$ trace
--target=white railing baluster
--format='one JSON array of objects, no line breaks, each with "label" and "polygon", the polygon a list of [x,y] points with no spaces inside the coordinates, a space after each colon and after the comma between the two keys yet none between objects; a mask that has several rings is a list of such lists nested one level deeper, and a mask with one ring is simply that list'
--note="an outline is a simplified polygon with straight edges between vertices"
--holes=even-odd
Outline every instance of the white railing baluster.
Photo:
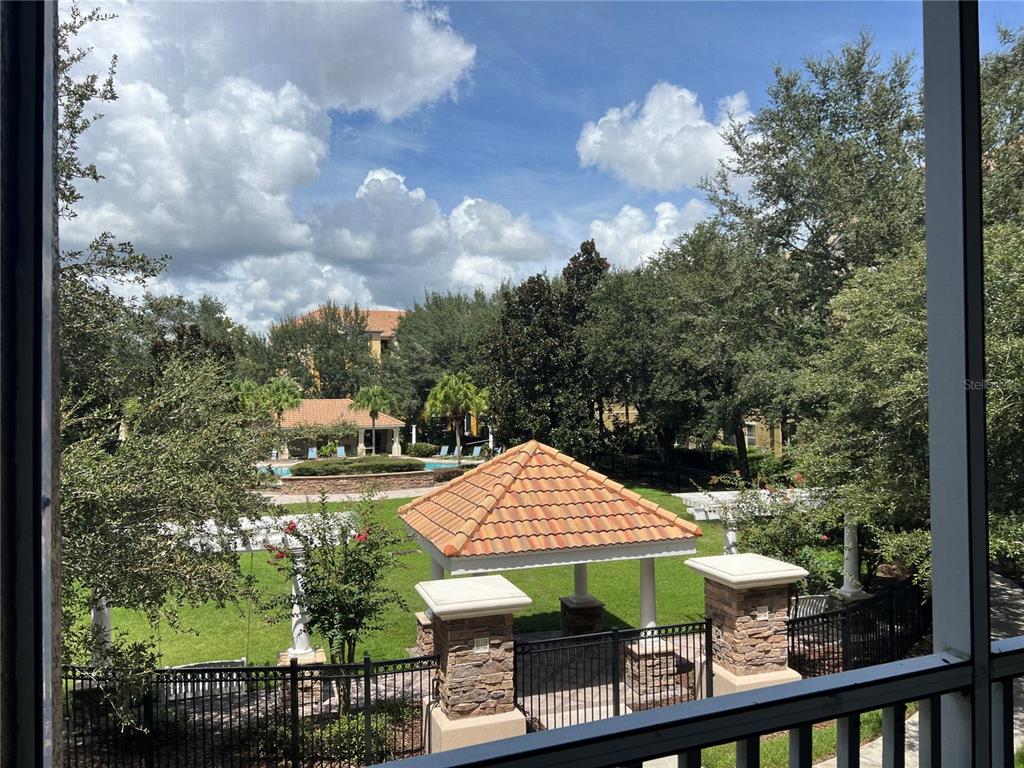
[{"label": "white railing baluster", "polygon": [[837,768],[860,768],[860,718],[858,714],[837,719]]},{"label": "white railing baluster", "polygon": [[883,709],[882,735],[883,741],[883,768],[905,768],[905,752],[906,748],[905,727],[906,705],[898,704]]}]

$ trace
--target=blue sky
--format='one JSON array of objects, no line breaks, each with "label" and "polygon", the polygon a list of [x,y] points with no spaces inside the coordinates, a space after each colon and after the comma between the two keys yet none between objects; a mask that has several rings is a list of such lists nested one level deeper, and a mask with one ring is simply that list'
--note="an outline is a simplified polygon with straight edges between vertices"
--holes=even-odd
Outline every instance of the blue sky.
[{"label": "blue sky", "polygon": [[[99,229],[114,229],[148,250],[171,253],[173,264],[156,289],[221,297],[235,317],[260,328],[285,313],[302,311],[328,298],[378,306],[407,306],[427,289],[465,290],[559,266],[582,240],[592,236],[616,265],[632,266],[705,215],[695,181],[723,155],[715,140],[725,100],[741,116],[761,108],[776,65],[799,67],[803,58],[834,51],[866,30],[882,56],[921,50],[921,7],[917,2],[833,3],[462,2],[445,5],[351,4],[337,3],[115,6],[119,18],[89,38],[100,56],[118,52],[122,98],[85,144],[108,178],[89,193],[66,238],[83,240]],[[982,3],[982,48],[995,47],[995,24],[1024,25],[1024,3]]]}]

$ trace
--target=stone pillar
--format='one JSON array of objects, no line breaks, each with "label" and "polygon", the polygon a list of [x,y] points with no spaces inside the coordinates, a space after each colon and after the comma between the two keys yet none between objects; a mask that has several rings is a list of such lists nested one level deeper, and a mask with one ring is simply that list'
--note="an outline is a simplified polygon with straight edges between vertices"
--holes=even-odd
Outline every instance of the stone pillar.
[{"label": "stone pillar", "polygon": [[640,561],[640,628],[649,628],[657,626],[656,599],[655,572],[655,558],[645,558]]},{"label": "stone pillar", "polygon": [[705,576],[705,611],[712,624],[714,685],[715,695],[757,688],[800,679],[800,675],[788,666],[788,640],[786,627],[790,585],[807,576],[807,571],[797,566],[753,553],[692,558],[685,564]]},{"label": "stone pillar", "polygon": [[435,649],[433,635],[433,618],[423,611],[415,612],[415,616],[417,627],[417,650],[420,655],[429,656],[434,655]]},{"label": "stone pillar", "polygon": [[627,699],[634,711],[659,707],[686,701],[689,697],[689,687],[682,678],[694,669],[692,661],[683,659],[670,642],[654,636],[640,638],[625,646],[623,658],[624,681],[627,688],[635,693]]},{"label": "stone pillar", "polygon": [[417,443],[417,425],[414,423],[411,428],[411,444],[414,445]]},{"label": "stone pillar", "polygon": [[513,636],[513,613],[531,604],[532,600],[502,576],[479,576],[417,583],[416,589],[427,605],[432,621],[434,651],[439,657],[439,706],[427,709],[430,752],[443,751],[523,734],[526,729],[525,715],[515,708],[513,683],[514,663]]},{"label": "stone pillar", "polygon": [[861,588],[858,531],[858,525],[847,512],[844,519],[844,577],[843,584],[838,591],[838,596],[845,601],[850,602],[864,599],[870,596]]},{"label": "stone pillar", "polygon": [[391,456],[402,456],[400,438],[400,432],[399,428],[393,428],[393,434],[391,452]]},{"label": "stone pillar", "polygon": [[588,565],[584,563],[574,564],[574,594],[560,598],[560,630],[562,635],[573,635],[588,634],[603,631],[603,614],[604,604],[589,593],[588,584]]}]

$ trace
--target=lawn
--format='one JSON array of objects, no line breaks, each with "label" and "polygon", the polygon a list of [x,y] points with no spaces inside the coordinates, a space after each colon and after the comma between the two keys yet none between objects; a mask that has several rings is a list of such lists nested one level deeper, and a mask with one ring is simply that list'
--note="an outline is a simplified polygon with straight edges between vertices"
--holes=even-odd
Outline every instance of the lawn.
[{"label": "lawn", "polygon": [[[245,657],[253,664],[275,663],[277,653],[290,646],[290,625],[286,615],[270,621],[246,603],[220,607],[213,604],[180,610],[182,630],[162,625],[154,635],[163,665],[176,665],[192,662]],[[411,613],[424,607],[413,585],[429,578],[429,558],[412,544],[402,558],[405,567],[390,577],[407,602],[407,609],[395,608],[388,612],[385,629],[367,637],[363,648],[375,658],[394,658],[407,656],[406,649],[415,642],[415,625]],[[572,593],[573,577],[571,565],[506,572],[505,576],[533,598],[534,604],[516,617],[516,629],[523,632],[558,629],[560,596]],[[634,626],[639,623],[639,563],[633,560],[590,565],[590,592],[606,603],[608,628]],[[703,616],[703,578],[684,565],[685,557],[659,558],[656,570],[658,621],[663,625]],[[243,567],[252,573],[260,587],[270,593],[287,593],[291,586],[268,562],[264,553],[242,556]],[[143,615],[116,609],[112,613],[113,627],[139,639],[153,634]],[[718,523],[702,523],[704,535],[698,542],[699,555],[721,554],[723,531]],[[667,493],[637,486],[635,491],[679,515],[687,515],[683,502]],[[408,499],[386,499],[377,503],[381,523],[402,530],[396,511]],[[288,511],[303,511],[306,505],[291,505]],[[351,505],[339,502],[331,507],[341,510]]]}]

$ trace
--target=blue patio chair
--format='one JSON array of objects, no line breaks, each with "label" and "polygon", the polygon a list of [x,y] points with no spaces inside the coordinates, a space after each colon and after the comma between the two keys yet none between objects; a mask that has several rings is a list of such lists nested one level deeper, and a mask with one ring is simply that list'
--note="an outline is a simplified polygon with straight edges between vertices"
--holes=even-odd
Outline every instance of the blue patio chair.
[{"label": "blue patio chair", "polygon": [[457,458],[462,456],[462,447],[461,445],[456,447],[452,455]]},{"label": "blue patio chair", "polygon": [[449,448],[448,444],[441,447],[438,457],[447,457],[449,453]]},{"label": "blue patio chair", "polygon": [[307,457],[308,460],[313,460],[318,458],[318,449],[314,447],[308,448]]},{"label": "blue patio chair", "polygon": [[482,446],[478,445],[473,450],[471,456],[473,458],[479,458],[482,450]]},{"label": "blue patio chair", "polygon": [[271,451],[271,460],[274,461],[278,459],[279,454],[278,450],[275,449]]},{"label": "blue patio chair", "polygon": [[336,456],[339,458],[346,458],[346,450],[344,446],[338,446],[336,452]]}]

